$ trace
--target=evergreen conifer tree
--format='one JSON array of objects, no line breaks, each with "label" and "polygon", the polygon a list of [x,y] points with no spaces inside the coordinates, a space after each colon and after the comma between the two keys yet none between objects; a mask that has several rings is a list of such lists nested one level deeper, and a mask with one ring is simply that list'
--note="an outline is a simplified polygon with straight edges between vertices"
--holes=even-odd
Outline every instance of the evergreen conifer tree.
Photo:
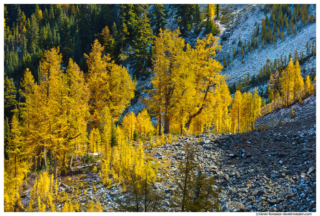
[{"label": "evergreen conifer tree", "polygon": [[147,14],[145,14],[138,20],[138,24],[136,32],[134,39],[132,43],[134,53],[132,55],[132,69],[137,77],[141,77],[143,75],[147,76],[147,69],[150,54],[149,48],[150,50],[152,43],[152,31],[150,27],[149,21],[147,17]]},{"label": "evergreen conifer tree", "polygon": [[160,27],[163,31],[165,28],[166,24],[166,20],[165,7],[161,4],[156,4],[154,7],[154,13],[151,15],[152,17],[150,22],[151,26],[155,26],[154,34],[156,37],[159,33]]}]

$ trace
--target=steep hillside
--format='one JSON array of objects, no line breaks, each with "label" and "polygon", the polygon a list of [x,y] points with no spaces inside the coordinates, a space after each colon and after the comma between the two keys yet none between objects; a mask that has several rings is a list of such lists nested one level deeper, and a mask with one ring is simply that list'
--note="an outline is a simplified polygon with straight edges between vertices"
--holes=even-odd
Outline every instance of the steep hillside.
[{"label": "steep hillside", "polygon": [[[251,5],[243,4],[227,5],[221,4],[221,16],[230,17],[227,23],[224,19],[215,21],[221,32],[216,36],[220,37],[219,41],[222,47],[221,51],[218,52],[216,57],[223,65],[223,58],[230,55],[230,62],[221,73],[228,75],[227,84],[230,86],[238,81],[243,79],[244,75],[258,76],[261,68],[265,65],[267,61],[273,63],[276,58],[278,60],[282,57],[289,61],[289,54],[293,57],[297,50],[299,56],[307,53],[306,46],[308,42],[310,54],[311,44],[316,41],[316,22],[312,23],[308,22],[306,26],[298,27],[295,35],[289,34],[284,29],[284,39],[276,37],[275,44],[265,44],[262,46],[260,40],[258,43],[258,48],[246,53],[243,60],[241,54],[237,54],[232,58],[233,48],[240,49],[238,45],[240,36],[242,42],[251,40],[252,35],[257,27],[262,28],[262,20],[265,16],[264,10],[265,5]],[[300,63],[301,67],[301,74],[304,78],[308,75],[315,76],[316,62],[316,57],[311,56],[304,61]],[[196,34],[195,29],[202,25],[205,21],[204,19],[200,24],[194,24],[192,28],[185,38],[187,42],[193,45],[197,39],[205,37],[205,27],[201,27],[200,33]],[[178,28],[178,24],[175,18],[176,10],[171,6],[167,22],[167,28],[174,30]],[[146,96],[146,94],[139,94],[132,104],[128,111],[132,111],[136,114],[142,110],[145,106],[141,102],[140,97]],[[256,86],[260,92],[266,92],[267,84],[251,86],[247,91],[253,92]],[[148,78],[146,81],[138,80],[138,89],[141,90],[139,86],[151,86]],[[308,6],[309,16],[317,14],[315,6],[311,15],[311,6]],[[270,18],[270,11],[266,14]],[[200,5],[202,8],[206,5]]]}]

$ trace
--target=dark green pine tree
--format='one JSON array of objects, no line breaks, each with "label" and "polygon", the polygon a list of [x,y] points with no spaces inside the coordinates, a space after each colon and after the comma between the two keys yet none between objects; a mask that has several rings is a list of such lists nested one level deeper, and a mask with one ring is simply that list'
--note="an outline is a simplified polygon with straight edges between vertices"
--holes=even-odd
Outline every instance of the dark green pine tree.
[{"label": "dark green pine tree", "polygon": [[35,7],[35,13],[34,13],[38,21],[39,21],[39,6],[38,3]]},{"label": "dark green pine tree", "polygon": [[151,26],[155,26],[154,35],[158,35],[159,33],[160,27],[163,31],[164,30],[166,25],[166,21],[165,6],[164,8],[163,4],[156,4],[154,7],[154,13],[152,15],[151,22]]},{"label": "dark green pine tree", "polygon": [[46,40],[47,42],[46,28],[44,27],[42,27],[40,32],[39,41],[39,48],[42,49],[47,49],[47,47]]},{"label": "dark green pine tree", "polygon": [[124,46],[128,43],[130,44],[133,39],[135,29],[136,29],[138,22],[138,16],[135,11],[134,9],[134,5],[132,4],[128,4],[126,5],[121,5],[120,12],[122,28],[121,29],[122,38],[122,42]]},{"label": "dark green pine tree", "polygon": [[81,54],[90,52],[90,46],[93,40],[92,39],[90,20],[91,16],[90,15],[90,5],[86,5],[82,4],[77,7],[79,7],[79,11],[77,14],[77,23],[81,45]]},{"label": "dark green pine tree", "polygon": [[46,48],[49,49],[53,47],[53,37],[52,33],[49,22],[46,28],[47,28],[48,35],[47,36],[47,42],[46,42],[48,47]]},{"label": "dark green pine tree", "polygon": [[191,29],[193,21],[193,16],[195,12],[195,5],[193,4],[179,4],[175,6],[177,9],[176,18],[178,21],[178,25],[183,36],[185,36]]},{"label": "dark green pine tree", "polygon": [[211,17],[210,16],[209,4],[207,4],[206,9],[206,21],[207,19],[206,23],[207,21],[206,28],[206,32],[207,34],[212,33],[214,35],[215,35],[219,33],[219,29],[216,27],[215,26]]},{"label": "dark green pine tree", "polygon": [[152,44],[152,31],[150,27],[149,20],[146,13],[138,20],[138,24],[134,40],[132,45],[134,53],[132,55],[132,68],[135,76],[139,77],[143,75],[147,76],[147,67],[149,59],[150,52],[150,48]]},{"label": "dark green pine tree", "polygon": [[74,61],[76,62],[80,62],[83,55],[83,53],[81,53],[81,44],[79,34],[76,34],[75,37],[74,55]]},{"label": "dark green pine tree", "polygon": [[24,43],[23,54],[23,71],[25,71],[25,70],[29,65],[29,69],[31,70],[34,68],[30,67],[31,60],[31,57],[27,50],[26,45],[27,47],[27,43]]},{"label": "dark green pine tree", "polygon": [[219,15],[220,11],[220,5],[218,4],[216,4],[215,13],[216,16],[215,19],[218,20],[220,19]]},{"label": "dark green pine tree", "polygon": [[56,20],[57,18],[56,22],[58,25],[58,29],[62,30],[61,29],[63,22],[64,16],[63,11],[60,5],[59,6],[57,10],[57,15]]},{"label": "dark green pine tree", "polygon": [[98,15],[99,17],[98,21],[99,27],[98,29],[102,29],[103,28],[107,25],[111,30],[113,23],[115,23],[119,24],[120,20],[120,18],[117,14],[117,8],[115,4],[102,4],[99,11]]},{"label": "dark green pine tree", "polygon": [[34,14],[32,15],[31,16],[31,20],[30,27],[28,33],[28,50],[31,54],[32,51],[33,53],[35,49],[36,51],[38,47],[39,33],[39,26],[36,18]]},{"label": "dark green pine tree", "polygon": [[63,55],[63,62],[68,62],[68,59],[71,58],[72,58],[72,52],[74,48],[73,46],[73,42],[71,34],[70,26],[70,22],[68,17],[65,17],[63,22],[62,29],[62,38],[61,51]]},{"label": "dark green pine tree", "polygon": [[112,26],[111,33],[113,38],[117,39],[118,37],[118,29],[116,23],[114,22]]},{"label": "dark green pine tree", "polygon": [[20,23],[24,24],[26,17],[23,11],[22,12],[19,5],[17,13],[17,20],[16,21],[17,25],[20,25]]},{"label": "dark green pine tree", "polygon": [[201,20],[201,13],[199,4],[196,4],[195,7],[194,22],[200,22]]},{"label": "dark green pine tree", "polygon": [[48,23],[49,21],[49,13],[46,7],[43,14],[43,21],[44,23]]},{"label": "dark green pine tree", "polygon": [[98,10],[98,6],[96,4],[92,4],[91,6],[91,10],[90,17],[91,23],[90,21],[91,29],[92,33],[95,33],[101,31],[101,28],[98,27],[100,27],[99,22]]},{"label": "dark green pine tree", "polygon": [[113,54],[112,52],[111,57],[115,62],[117,64],[121,63],[120,62],[120,60],[119,56],[121,53],[121,35],[118,30],[118,28],[115,22],[114,22],[112,26],[111,33],[113,40],[114,38]]},{"label": "dark green pine tree", "polygon": [[17,92],[14,82],[13,78],[9,79],[7,76],[4,81],[4,102],[5,116],[9,117],[11,120],[12,114],[11,110],[15,109],[15,107],[17,104],[16,96]]},{"label": "dark green pine tree", "polygon": [[49,9],[49,17],[48,18],[50,23],[53,24],[53,23],[55,19],[55,15],[54,11],[53,4],[50,4]]},{"label": "dark green pine tree", "polygon": [[56,41],[57,46],[61,45],[60,44],[61,39],[60,34],[61,33],[57,32],[57,36]]}]

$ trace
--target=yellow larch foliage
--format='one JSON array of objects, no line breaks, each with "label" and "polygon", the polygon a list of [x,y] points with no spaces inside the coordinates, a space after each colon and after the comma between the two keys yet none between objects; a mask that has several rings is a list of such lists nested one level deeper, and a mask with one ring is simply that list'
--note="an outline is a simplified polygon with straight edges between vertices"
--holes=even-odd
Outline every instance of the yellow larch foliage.
[{"label": "yellow larch foliage", "polygon": [[[51,209],[51,211],[55,209],[55,207],[53,203],[53,199],[55,184],[55,182],[52,174],[51,179],[47,171],[41,173],[39,177],[35,180],[35,183],[33,188],[30,192],[30,200],[29,207],[30,209],[32,205],[33,207],[33,200],[37,200],[38,204],[38,207],[39,211],[43,211],[47,209]],[[56,188],[55,192],[57,192]]]},{"label": "yellow larch foliage", "polygon": [[220,128],[222,133],[225,132],[230,132],[230,121],[228,111],[228,107],[231,105],[232,99],[229,89],[224,79],[219,86],[219,93],[221,100],[222,105],[221,110],[222,108],[221,116],[222,114],[221,120],[222,118],[222,123]]},{"label": "yellow larch foliage", "polygon": [[136,124],[137,120],[135,115],[132,111],[131,113],[127,113],[123,119],[122,122],[123,129],[128,137],[129,139],[133,139],[133,135],[136,128]]},{"label": "yellow larch foliage", "polygon": [[94,212],[94,208],[95,206],[92,200],[91,200],[88,206],[88,207],[87,211],[90,212]]},{"label": "yellow larch foliage", "polygon": [[168,140],[168,143],[172,143],[173,139],[172,138],[172,134],[170,132],[167,140]]},{"label": "yellow larch foliage", "polygon": [[153,127],[152,122],[150,118],[150,116],[147,111],[147,109],[143,109],[137,116],[136,129],[138,133],[142,136],[147,136],[149,132],[152,132],[154,128]]},{"label": "yellow larch foliage", "polygon": [[46,206],[43,202],[42,205],[40,212],[45,212],[46,208]]},{"label": "yellow larch foliage", "polygon": [[101,40],[103,41],[101,41],[105,51],[110,50],[110,48],[114,45],[115,41],[115,39],[113,38],[107,25],[102,29],[101,34]]},{"label": "yellow larch foliage", "polygon": [[[220,75],[222,65],[214,59],[216,53],[221,47],[218,43],[218,38],[214,37],[210,34],[202,40],[198,39],[193,49],[189,44],[185,43],[183,38],[179,37],[180,33],[179,30],[172,32],[168,30],[161,31],[155,41],[155,58],[153,62],[153,68],[151,81],[153,85],[152,90],[145,90],[151,95],[146,101],[153,116],[157,117],[159,128],[159,134],[161,134],[162,121],[164,121],[164,132],[169,134],[170,125],[173,125],[175,130],[179,128],[181,132],[185,126],[189,128],[193,120],[203,112],[214,100],[214,88],[224,79],[224,75]],[[198,119],[197,128],[203,127],[199,125],[200,119]],[[208,58],[209,55],[214,58]]]},{"label": "yellow larch foliage", "polygon": [[78,212],[80,211],[80,206],[78,202],[76,200],[74,203],[74,207],[73,205],[75,211],[79,211]]},{"label": "yellow larch foliage", "polygon": [[[292,59],[290,59],[290,60],[287,67],[282,71],[279,80],[280,89],[282,98],[281,97],[281,101],[282,105],[287,106],[297,101],[301,101],[302,98],[306,96],[306,93],[310,94],[312,94],[308,91],[313,92],[312,88],[314,87],[303,82],[303,78],[301,75],[300,65],[298,59],[294,65]],[[277,98],[279,97],[279,93],[274,87],[275,85],[276,87],[276,80],[272,74],[269,81],[269,85],[273,86],[273,95],[276,99]],[[274,106],[275,108],[277,102],[274,98]],[[310,79],[307,81],[307,79],[305,80],[308,82],[310,83]],[[277,71],[276,74],[278,73]]]},{"label": "yellow larch foliage", "polygon": [[5,211],[15,211],[20,202],[20,198],[19,191],[23,184],[23,180],[26,176],[29,171],[30,164],[28,162],[28,153],[30,149],[26,149],[24,138],[21,133],[21,125],[16,114],[14,114],[12,118],[11,125],[11,138],[10,136],[7,152],[9,156],[9,160],[5,160],[4,181],[4,186],[5,200],[4,198]]},{"label": "yellow larch foliage", "polygon": [[35,210],[33,209],[34,203],[32,198],[29,202],[27,212],[32,212]]},{"label": "yellow larch foliage", "polygon": [[95,148],[95,152],[100,152],[101,150],[101,137],[100,132],[98,128],[96,128],[96,141]]},{"label": "yellow larch foliage", "polygon": [[[40,63],[40,72],[39,77],[40,81],[39,90],[39,98],[41,107],[41,111],[39,113],[39,117],[42,117],[42,121],[36,126],[41,129],[41,138],[38,143],[43,144],[40,146],[42,156],[48,149],[52,150],[53,157],[58,160],[62,159],[64,155],[60,152],[62,148],[58,144],[58,142],[61,142],[67,130],[66,125],[66,120],[63,118],[59,119],[60,116],[63,115],[63,104],[61,104],[65,97],[61,97],[61,91],[63,91],[62,72],[61,68],[62,58],[59,48],[53,48],[44,52],[44,56]],[[53,134],[54,129],[58,129],[56,128],[60,128],[60,133]]]},{"label": "yellow larch foliage", "polygon": [[43,19],[43,15],[41,14],[43,14],[41,9],[39,9],[38,14],[39,20]]},{"label": "yellow larch foliage", "polygon": [[207,112],[202,112],[201,114],[195,117],[191,123],[191,124],[189,128],[188,133],[193,134],[199,134],[203,132],[205,127],[206,121],[207,120],[208,120]]},{"label": "yellow larch foliage", "polygon": [[97,212],[102,212],[101,202],[100,204],[99,200],[96,206],[97,211],[96,209]]},{"label": "yellow larch foliage", "polygon": [[110,165],[110,158],[106,159],[103,159],[101,165],[101,171],[99,173],[101,180],[104,185],[108,187],[109,186],[111,185],[111,179],[109,179],[109,175],[111,174]]},{"label": "yellow larch foliage", "polygon": [[56,211],[55,206],[54,204],[51,204],[50,209],[51,207],[51,212],[55,212]]},{"label": "yellow larch foliage", "polygon": [[281,91],[283,98],[282,102],[287,106],[290,104],[293,99],[294,82],[295,72],[295,68],[292,59],[290,59],[290,60],[287,67],[282,72],[280,77],[280,81]]},{"label": "yellow larch foliage", "polygon": [[175,112],[174,106],[169,106],[173,104],[173,87],[172,82],[176,81],[183,71],[179,69],[179,64],[182,59],[180,57],[184,47],[185,47],[184,40],[179,36],[180,32],[178,30],[173,32],[166,30],[162,31],[160,28],[159,36],[155,40],[155,49],[154,54],[153,67],[151,79],[152,84],[154,88],[146,91],[150,93],[150,98],[146,101],[151,112],[155,116],[159,123],[159,135],[161,135],[162,128],[162,122],[163,118],[166,123],[165,134],[168,129],[169,120]]},{"label": "yellow larch foliage", "polygon": [[66,115],[67,121],[69,124],[69,128],[74,128],[67,131],[68,135],[68,142],[65,143],[65,149],[69,152],[71,150],[71,154],[74,158],[79,155],[81,156],[85,154],[85,149],[87,142],[87,125],[86,123],[89,117],[89,109],[87,104],[89,99],[88,93],[88,88],[85,82],[84,76],[78,65],[70,58],[69,60],[67,69],[63,77],[64,85],[64,91],[66,95],[66,99],[63,103],[65,104]]},{"label": "yellow larch foliage", "polygon": [[108,106],[105,106],[103,109],[101,119],[102,128],[101,137],[101,149],[103,153],[103,157],[107,160],[110,160],[111,154],[111,130],[112,124],[113,124],[111,115]]},{"label": "yellow larch foliage", "polygon": [[95,165],[92,171],[92,172],[96,173],[97,171],[97,167]]},{"label": "yellow larch foliage", "polygon": [[62,211],[63,212],[69,212],[69,205],[68,201],[66,201],[63,206]]},{"label": "yellow larch foliage", "polygon": [[101,116],[101,112],[106,104],[109,108],[112,116],[116,121],[119,116],[125,109],[130,103],[130,100],[134,97],[134,93],[135,87],[133,82],[126,68],[115,64],[111,60],[109,54],[102,55],[104,49],[96,39],[92,45],[92,49],[89,55],[84,54],[88,67],[88,75],[87,80],[91,95],[89,103],[90,106],[91,120],[90,126],[91,128],[99,126]]},{"label": "yellow larch foliage", "polygon": [[166,138],[164,134],[165,133],[162,133],[161,138],[161,143],[162,145],[166,144]]},{"label": "yellow larch foliage", "polygon": [[209,12],[208,10],[209,17],[211,20],[212,22],[215,14],[215,10],[216,6],[213,4],[208,4],[208,8]]},{"label": "yellow larch foliage", "polygon": [[304,88],[303,77],[301,75],[300,65],[298,60],[297,60],[294,67],[295,68],[294,81],[294,100],[296,101],[300,99],[301,99],[303,92]]},{"label": "yellow larch foliage", "polygon": [[94,123],[91,127],[97,127],[100,120],[100,110],[105,106],[106,96],[107,95],[103,93],[109,91],[109,85],[108,80],[109,76],[106,70],[111,68],[111,60],[109,55],[102,56],[103,48],[97,40],[95,40],[92,46],[92,51],[88,54],[90,55],[84,54],[88,67],[88,75],[87,80],[88,86],[91,92],[91,97],[89,103],[91,105],[90,108],[91,118]]},{"label": "yellow larch foliage", "polygon": [[310,76],[308,75],[305,80],[305,82],[304,89],[307,94],[311,95],[313,93],[314,89],[312,84],[311,83]]},{"label": "yellow larch foliage", "polygon": [[156,143],[157,146],[161,146],[161,139],[158,137],[157,136]]},{"label": "yellow larch foliage", "polygon": [[255,128],[254,123],[257,117],[258,118],[261,114],[261,98],[258,94],[256,88],[253,95],[251,92],[246,92],[242,94],[241,93],[240,91],[236,91],[234,100],[232,104],[232,106],[230,110],[230,115],[231,119],[228,120],[228,123],[229,131],[233,133],[242,133],[250,131],[254,129]]},{"label": "yellow larch foliage", "polygon": [[69,206],[68,212],[75,212],[73,204],[70,202],[68,208]]},{"label": "yellow larch foliage", "polygon": [[240,133],[240,121],[242,110],[242,96],[240,91],[236,91],[234,98],[234,99],[230,113],[232,120],[233,129],[233,133]]},{"label": "yellow larch foliage", "polygon": [[94,149],[95,151],[96,137],[96,133],[95,135],[96,131],[95,128],[90,131],[89,140],[89,144],[88,148],[90,148],[86,151],[90,150],[93,154],[95,152]]},{"label": "yellow larch foliage", "polygon": [[253,125],[252,129],[256,129],[254,127],[254,123],[256,119],[256,118],[260,117],[261,113],[261,100],[262,100],[260,96],[259,97],[257,89],[256,87],[254,92],[253,99]]}]

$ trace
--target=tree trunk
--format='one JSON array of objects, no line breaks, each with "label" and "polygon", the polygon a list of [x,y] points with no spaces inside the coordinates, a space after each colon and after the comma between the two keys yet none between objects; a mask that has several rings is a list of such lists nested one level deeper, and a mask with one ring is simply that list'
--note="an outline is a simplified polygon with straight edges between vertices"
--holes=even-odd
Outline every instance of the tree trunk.
[{"label": "tree trunk", "polygon": [[112,168],[112,164],[113,156],[112,158],[113,153],[112,155],[113,151],[113,148],[111,146],[111,151],[110,164],[110,169]]},{"label": "tree trunk", "polygon": [[165,118],[165,128],[164,133],[167,134],[169,133],[169,127],[170,121],[168,117],[166,115]]},{"label": "tree trunk", "polygon": [[204,103],[207,97],[208,92],[211,86],[212,88],[214,87],[210,85],[212,84],[210,83],[209,83],[206,90],[205,95],[203,99],[202,105],[201,106],[199,110],[195,113],[189,116],[189,119],[187,123],[186,124],[187,129],[189,130],[189,127],[191,123],[192,119],[199,115],[203,109],[205,105],[205,103]]},{"label": "tree trunk", "polygon": [[47,165],[46,158],[46,148],[44,145],[42,148],[43,155],[42,162],[43,167],[46,169]]},{"label": "tree trunk", "polygon": [[37,170],[40,170],[41,168],[41,161],[40,154],[41,156],[41,152],[39,149],[38,153],[37,162]]},{"label": "tree trunk", "polygon": [[54,162],[54,172],[53,170],[54,176],[55,181],[57,178],[57,170],[58,162],[57,157],[55,157]]},{"label": "tree trunk", "polygon": [[61,168],[61,176],[65,176],[66,174],[66,167],[65,166],[66,156],[64,152],[63,160],[61,166],[62,170]]},{"label": "tree trunk", "polygon": [[37,169],[36,168],[36,159],[34,155],[33,160],[34,164],[33,165],[33,170]]},{"label": "tree trunk", "polygon": [[50,149],[48,152],[48,157],[50,165],[51,167],[52,165],[52,154]]},{"label": "tree trunk", "polygon": [[161,131],[162,133],[161,128],[161,113],[159,116],[159,126],[158,124],[159,128],[159,136],[162,134]]},{"label": "tree trunk", "polygon": [[73,156],[72,154],[71,157],[69,164],[69,170],[72,170],[72,166]]}]

